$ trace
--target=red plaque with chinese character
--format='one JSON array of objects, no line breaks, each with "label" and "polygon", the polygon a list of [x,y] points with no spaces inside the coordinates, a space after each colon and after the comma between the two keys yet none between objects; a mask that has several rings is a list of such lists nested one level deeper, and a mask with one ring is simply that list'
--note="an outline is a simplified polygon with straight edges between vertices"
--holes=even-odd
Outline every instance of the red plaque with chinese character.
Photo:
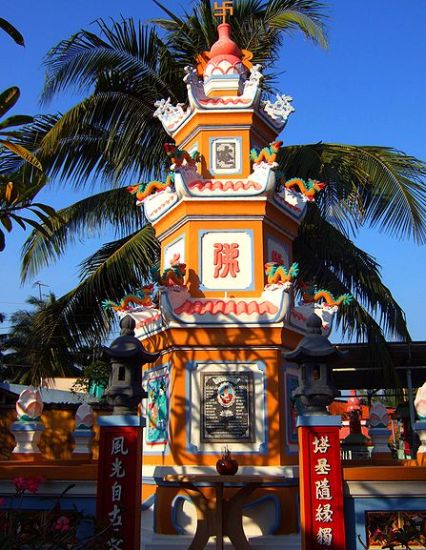
[{"label": "red plaque with chinese character", "polygon": [[99,522],[105,526],[110,526],[107,548],[115,550],[140,550],[140,523],[142,448],[142,428],[138,426],[101,426],[99,449],[99,459],[97,489],[97,517]]},{"label": "red plaque with chinese character", "polygon": [[[305,417],[298,420],[299,454],[300,478],[302,546],[303,550],[345,550],[345,536],[343,502],[343,487],[340,454],[339,428],[340,416],[335,425],[318,425],[321,421],[321,417]],[[329,421],[335,417],[324,417]],[[306,424],[312,425],[303,425],[306,418]]]}]

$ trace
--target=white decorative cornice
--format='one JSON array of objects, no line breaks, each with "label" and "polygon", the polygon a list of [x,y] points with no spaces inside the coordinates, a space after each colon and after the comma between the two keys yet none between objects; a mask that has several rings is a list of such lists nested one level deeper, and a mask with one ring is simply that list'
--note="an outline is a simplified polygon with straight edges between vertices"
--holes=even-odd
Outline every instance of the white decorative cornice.
[{"label": "white decorative cornice", "polygon": [[277,127],[283,128],[285,125],[291,113],[295,111],[295,108],[289,103],[294,99],[290,96],[277,94],[275,103],[268,100],[262,102],[264,111]]},{"label": "white decorative cornice", "polygon": [[176,105],[171,104],[170,96],[167,100],[163,99],[157,101],[153,104],[157,108],[153,115],[155,117],[159,118],[167,132],[171,135],[182,123],[185,120],[189,117],[193,110],[189,107],[185,112],[183,108],[184,104],[180,102]]}]

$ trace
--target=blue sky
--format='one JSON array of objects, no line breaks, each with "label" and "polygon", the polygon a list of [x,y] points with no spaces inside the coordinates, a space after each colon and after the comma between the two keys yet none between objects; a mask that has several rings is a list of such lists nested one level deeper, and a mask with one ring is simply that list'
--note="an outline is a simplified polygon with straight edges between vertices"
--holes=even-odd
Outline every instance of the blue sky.
[{"label": "blue sky", "polygon": [[[281,91],[294,97],[295,112],[292,116],[283,136],[285,143],[311,143],[321,141],[392,146],[426,160],[426,111],[424,102],[426,85],[424,28],[426,13],[424,3],[417,0],[377,0],[366,2],[355,0],[325,0],[329,14],[329,50],[323,50],[297,34],[286,39],[280,59],[281,74],[279,87]],[[76,96],[62,94],[52,104],[40,107],[39,100],[44,78],[42,60],[48,49],[82,28],[88,28],[96,18],[117,18],[121,15],[147,19],[159,14],[159,9],[149,0],[114,2],[110,0],[43,0],[39,2],[22,0],[3,4],[0,15],[18,27],[26,39],[25,49],[14,44],[3,32],[0,36],[1,65],[0,91],[14,85],[20,86],[22,95],[14,113],[36,114],[64,110],[75,102]],[[356,239],[356,243],[375,257],[382,266],[383,279],[405,311],[412,337],[417,340],[426,339],[423,316],[426,305],[425,293],[422,289],[426,264],[425,248],[408,241],[400,241],[366,227]],[[42,291],[50,290],[61,296],[78,282],[78,263],[95,249],[99,241],[93,237],[83,242],[77,242],[59,262],[42,271],[30,283],[20,286],[20,250],[26,235],[18,227],[7,239],[6,250],[0,254],[0,311],[10,313],[23,306],[27,296],[39,293],[33,283],[38,280],[47,285]],[[39,199],[58,208],[67,205],[79,197],[69,186],[53,181]],[[167,7],[178,11],[189,3],[168,0]]]}]

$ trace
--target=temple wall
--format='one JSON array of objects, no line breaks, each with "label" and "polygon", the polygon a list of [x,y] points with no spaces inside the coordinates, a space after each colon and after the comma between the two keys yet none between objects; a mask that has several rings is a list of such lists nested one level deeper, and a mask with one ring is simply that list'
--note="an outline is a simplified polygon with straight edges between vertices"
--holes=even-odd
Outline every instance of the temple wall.
[{"label": "temple wall", "polygon": [[387,526],[391,529],[401,529],[408,520],[417,522],[425,537],[423,544],[411,546],[415,548],[425,548],[426,538],[426,466],[364,466],[362,467],[343,468],[345,505],[345,521],[347,536],[347,550],[363,550],[363,543],[372,549],[383,548],[378,539],[374,540],[372,533],[386,530]]},{"label": "temple wall", "polygon": [[[39,443],[39,448],[41,452],[40,458],[46,460],[72,460],[74,444],[72,433],[75,427],[75,423],[74,418],[76,407],[68,407],[64,406],[64,408],[47,409],[45,408],[41,417],[41,421],[45,427]],[[17,417],[15,410],[7,407],[0,407],[0,460],[13,460],[12,450],[15,446],[15,442],[11,428]],[[92,449],[92,457],[94,461],[98,459],[98,452],[99,428],[95,422],[93,429],[95,436]],[[95,416],[107,414],[104,410],[94,410]]]}]

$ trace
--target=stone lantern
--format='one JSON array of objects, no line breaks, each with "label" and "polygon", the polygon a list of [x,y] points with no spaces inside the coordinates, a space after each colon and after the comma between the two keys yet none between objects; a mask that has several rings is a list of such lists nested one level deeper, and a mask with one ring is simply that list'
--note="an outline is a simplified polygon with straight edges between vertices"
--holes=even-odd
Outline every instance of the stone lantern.
[{"label": "stone lantern", "polygon": [[109,360],[111,364],[111,371],[107,388],[104,393],[108,400],[109,404],[113,405],[113,414],[117,415],[133,415],[137,413],[137,408],[142,398],[146,397],[146,393],[142,387],[142,365],[146,363],[152,363],[159,357],[160,353],[151,353],[147,352],[141,343],[134,335],[135,320],[127,314],[120,322],[120,336],[112,342],[111,347],[104,347],[104,354]]},{"label": "stone lantern", "polygon": [[331,344],[327,338],[321,334],[322,320],[315,314],[311,314],[307,321],[307,334],[293,351],[285,354],[285,359],[300,365],[299,374],[299,385],[292,393],[293,398],[298,398],[303,407],[303,415],[307,416],[320,415],[328,415],[327,406],[341,393],[335,387],[332,380],[331,363],[335,362],[346,355]]}]

